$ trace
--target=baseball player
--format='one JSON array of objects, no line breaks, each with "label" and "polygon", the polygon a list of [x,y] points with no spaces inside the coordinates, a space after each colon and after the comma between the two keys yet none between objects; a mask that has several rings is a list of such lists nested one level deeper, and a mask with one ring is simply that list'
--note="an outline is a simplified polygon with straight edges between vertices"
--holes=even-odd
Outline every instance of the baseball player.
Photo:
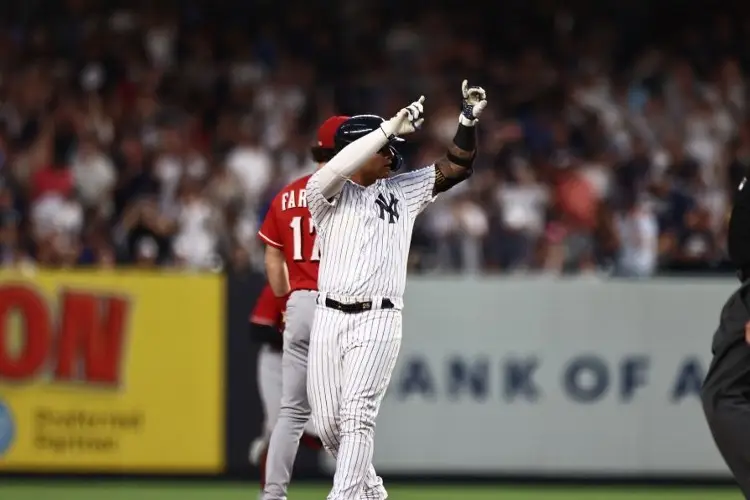
[{"label": "baseball player", "polygon": [[[391,177],[389,172],[400,167],[402,160],[393,145],[404,135],[418,130],[423,122],[423,96],[388,121],[372,115],[355,116],[340,126],[335,135],[336,155],[312,176],[307,185],[307,203],[317,230],[321,256],[318,303],[311,335],[308,372],[308,393],[315,425],[325,447],[338,461],[329,500],[383,499],[388,496],[372,466],[375,421],[395,364],[401,343],[403,298],[407,269],[407,260],[415,218],[435,196],[471,176],[476,150],[475,124],[487,104],[485,91],[479,87],[469,87],[465,80],[462,85],[462,104],[457,131],[446,155],[427,167]],[[378,488],[369,487],[375,482],[380,483]]]},{"label": "baseball player", "polygon": [[[259,232],[259,236],[266,244],[266,264],[268,279],[281,308],[286,307],[286,323],[282,364],[282,394],[279,415],[271,436],[267,462],[267,478],[264,493],[265,500],[285,499],[301,435],[306,425],[310,425],[310,408],[307,396],[307,363],[310,334],[316,306],[320,255],[314,228],[308,208],[306,188],[309,175],[292,182],[280,191],[274,199]],[[341,124],[350,120],[345,116],[334,116],[325,121],[318,130],[318,142],[312,151],[314,159],[322,166],[334,155],[334,135]],[[377,488],[376,477],[372,475],[372,488]]]},{"label": "baseball player", "polygon": [[[258,386],[265,417],[263,434],[251,444],[249,454],[250,463],[260,468],[261,476],[261,491],[266,484],[267,456],[268,445],[271,434],[278,417],[282,391],[282,346],[283,342],[282,333],[284,324],[283,312],[280,308],[280,303],[273,294],[270,286],[266,285],[262,291],[256,303],[250,316],[250,334],[253,341],[260,344],[257,367]],[[316,435],[312,425],[307,425],[302,440],[305,446],[317,451],[323,447]]]}]

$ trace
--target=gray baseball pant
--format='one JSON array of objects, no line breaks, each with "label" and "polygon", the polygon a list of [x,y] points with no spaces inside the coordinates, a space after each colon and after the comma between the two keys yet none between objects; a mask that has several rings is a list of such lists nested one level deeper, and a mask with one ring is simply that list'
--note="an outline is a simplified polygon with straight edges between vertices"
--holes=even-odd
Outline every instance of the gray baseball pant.
[{"label": "gray baseball pant", "polygon": [[263,496],[264,500],[285,500],[293,468],[301,437],[310,418],[311,411],[307,395],[307,363],[310,334],[316,306],[318,292],[306,290],[293,291],[287,302],[285,321],[284,342],[282,361],[282,384],[281,403],[277,420],[271,435],[266,463],[266,482]]},{"label": "gray baseball pant", "polygon": [[[271,435],[266,463],[266,480],[263,496],[263,500],[287,500],[287,493],[300,440],[311,415],[311,411],[307,393],[307,371],[310,336],[319,292],[300,290],[292,293],[287,303],[282,361],[282,390],[281,403],[277,420]],[[370,464],[366,478],[363,499],[383,499],[388,496],[382,486],[382,482]],[[327,450],[336,458],[336,451],[326,446]]]}]

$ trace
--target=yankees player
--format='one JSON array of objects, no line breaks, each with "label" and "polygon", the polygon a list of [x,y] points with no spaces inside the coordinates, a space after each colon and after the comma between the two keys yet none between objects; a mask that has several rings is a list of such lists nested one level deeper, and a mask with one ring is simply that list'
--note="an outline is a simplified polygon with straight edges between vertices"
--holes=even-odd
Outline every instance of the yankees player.
[{"label": "yankees player", "polygon": [[[260,345],[258,357],[258,388],[264,411],[265,418],[263,435],[256,439],[250,446],[249,457],[251,464],[256,465],[260,468],[261,476],[261,491],[264,487],[266,480],[266,465],[268,442],[275,423],[278,417],[282,391],[282,332],[284,328],[283,312],[269,285],[266,285],[257,300],[250,317],[250,331],[251,339]],[[302,440],[306,447],[315,450],[321,449],[322,445],[316,435],[313,426],[307,425]]]},{"label": "yankees player", "polygon": [[337,155],[311,177],[307,185],[307,203],[317,230],[322,259],[320,264],[318,305],[311,335],[308,374],[308,394],[317,431],[327,449],[338,461],[329,500],[382,499],[387,497],[385,490],[367,488],[375,474],[372,464],[375,420],[399,352],[402,332],[401,314],[411,236],[415,218],[434,197],[470,176],[476,152],[475,124],[487,104],[485,91],[479,87],[468,87],[465,80],[462,85],[463,104],[455,137],[446,155],[432,165],[389,178],[390,170],[399,168],[402,159],[392,145],[403,135],[415,132],[423,122],[423,96],[388,121],[372,115],[356,116],[341,125],[335,135]]},{"label": "yankees player", "polygon": [[[300,439],[306,425],[312,425],[307,394],[307,364],[309,340],[316,304],[320,255],[313,225],[307,205],[306,184],[311,176],[307,175],[293,182],[280,191],[274,199],[258,234],[266,245],[266,265],[269,282],[282,307],[286,305],[286,327],[284,331],[284,346],[282,362],[282,394],[280,411],[270,439],[264,495],[265,500],[285,499]],[[334,135],[341,124],[350,118],[345,116],[334,116],[325,121],[318,130],[318,144],[313,149],[313,156],[321,166],[334,155]],[[374,474],[371,478],[372,488],[380,487]]]}]

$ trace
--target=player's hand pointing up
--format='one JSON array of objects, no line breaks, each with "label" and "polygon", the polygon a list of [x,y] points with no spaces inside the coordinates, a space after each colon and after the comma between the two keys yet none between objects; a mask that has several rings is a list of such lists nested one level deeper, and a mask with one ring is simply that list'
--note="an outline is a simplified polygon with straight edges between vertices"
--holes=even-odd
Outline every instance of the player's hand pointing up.
[{"label": "player's hand pointing up", "polygon": [[387,136],[399,136],[412,133],[420,129],[424,121],[423,115],[424,111],[423,104],[426,97],[422,96],[418,100],[412,103],[398,112],[396,116],[384,123],[382,127]]},{"label": "player's hand pointing up", "polygon": [[477,86],[469,86],[467,80],[462,81],[462,111],[459,118],[460,123],[466,126],[474,126],[487,105],[487,99],[485,90],[481,87]]}]

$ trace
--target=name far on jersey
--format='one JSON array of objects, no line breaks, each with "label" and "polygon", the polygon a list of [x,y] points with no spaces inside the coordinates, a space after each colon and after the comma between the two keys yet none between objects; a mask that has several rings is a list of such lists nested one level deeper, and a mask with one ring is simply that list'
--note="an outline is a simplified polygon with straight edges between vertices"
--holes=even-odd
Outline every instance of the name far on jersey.
[{"label": "name far on jersey", "polygon": [[303,188],[295,190],[290,190],[281,194],[281,210],[284,211],[295,208],[307,208],[306,189]]}]

